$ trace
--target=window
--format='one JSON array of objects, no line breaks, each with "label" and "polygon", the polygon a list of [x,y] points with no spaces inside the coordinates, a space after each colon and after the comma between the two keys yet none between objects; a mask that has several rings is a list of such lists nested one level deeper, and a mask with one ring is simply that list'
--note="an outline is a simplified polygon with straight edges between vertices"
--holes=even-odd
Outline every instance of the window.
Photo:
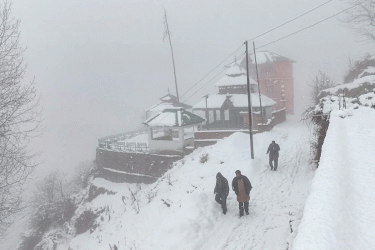
[{"label": "window", "polygon": [[153,128],[152,131],[152,140],[173,140],[173,130],[171,129]]},{"label": "window", "polygon": [[225,120],[228,121],[229,119],[229,110],[225,110],[224,113]]},{"label": "window", "polygon": [[209,110],[209,123],[215,122],[214,121],[214,112],[213,114],[214,110]]},{"label": "window", "polygon": [[219,122],[221,119],[221,117],[220,110],[216,110],[215,113],[216,111],[216,118]]}]

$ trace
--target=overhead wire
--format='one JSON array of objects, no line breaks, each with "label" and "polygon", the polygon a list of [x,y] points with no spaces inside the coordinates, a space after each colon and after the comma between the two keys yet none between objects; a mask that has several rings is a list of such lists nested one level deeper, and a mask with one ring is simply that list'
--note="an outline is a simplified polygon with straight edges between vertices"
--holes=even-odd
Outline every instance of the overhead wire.
[{"label": "overhead wire", "polygon": [[248,40],[253,40],[269,33],[283,26],[296,20],[301,17],[302,17],[307,14],[333,1],[334,0],[330,0],[326,2],[306,12],[288,21],[283,23],[284,24],[279,25],[274,28],[263,33],[257,36],[250,39]]},{"label": "overhead wire", "polygon": [[296,34],[300,32],[310,28],[319,24],[334,17],[347,11],[348,10],[353,8],[361,4],[366,1],[362,1],[364,2],[359,2],[358,4],[354,5],[339,12],[326,18],[319,21],[313,24],[301,29],[287,35],[269,43],[262,45],[256,48],[257,49],[262,48],[269,45],[277,42],[291,36]]},{"label": "overhead wire", "polygon": [[[365,0],[343,10],[337,13],[326,18],[306,27],[271,42],[258,47],[256,49],[262,48],[269,45],[277,42],[294,35],[300,32],[315,26],[338,15],[343,13],[344,12],[361,4],[368,0]],[[300,15],[269,30],[257,36],[250,39],[248,40],[253,40],[271,32],[279,28],[300,18],[316,10],[333,1],[334,0],[329,0],[318,6]],[[243,45],[242,43],[238,48],[229,55],[222,61],[217,65],[198,81],[180,96],[180,98],[184,96],[196,86],[204,79],[215,70],[231,56],[237,52]],[[214,79],[219,75],[225,70],[225,68],[217,74],[211,79],[202,86],[186,99],[182,102],[186,102],[188,100]],[[241,57],[244,53],[240,55]]]},{"label": "overhead wire", "polygon": [[180,98],[184,96],[185,95],[198,84],[211,73],[216,69],[230,57],[238,51],[243,45],[242,43],[237,49],[230,54],[223,60],[211,70],[197,82],[191,87],[180,96]]},{"label": "overhead wire", "polygon": [[[318,6],[298,16],[271,29],[257,36],[250,39],[251,40],[253,40],[269,33],[281,27],[298,19],[308,14],[309,13],[314,11],[333,1],[334,0],[329,0]],[[240,46],[233,52],[228,56],[221,62],[210,71],[197,82],[180,96],[180,98],[184,96],[197,85],[205,78],[216,69],[226,60],[240,49],[243,45],[243,44]],[[191,97],[187,98],[190,99],[190,98]],[[220,74],[222,71],[219,73]]]},{"label": "overhead wire", "polygon": [[[191,95],[186,99],[183,101],[185,102],[187,101],[193,96],[197,93],[209,83],[213,81],[216,77],[226,70],[226,68],[225,68],[222,70],[212,78],[208,81],[202,86]],[[246,53],[247,52],[243,52],[239,57],[240,57]],[[232,63],[235,61],[231,62]]]}]

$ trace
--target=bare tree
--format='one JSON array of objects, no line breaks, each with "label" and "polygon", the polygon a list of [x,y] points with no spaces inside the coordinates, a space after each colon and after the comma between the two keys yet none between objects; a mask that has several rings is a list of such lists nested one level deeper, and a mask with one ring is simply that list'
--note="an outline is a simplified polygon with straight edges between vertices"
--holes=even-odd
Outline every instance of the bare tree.
[{"label": "bare tree", "polygon": [[39,100],[36,94],[34,80],[26,84],[22,82],[25,72],[25,65],[23,61],[23,57],[24,49],[20,47],[19,42],[20,33],[19,28],[20,21],[12,17],[11,12],[12,3],[5,0],[0,5],[0,230],[5,228],[11,221],[11,215],[19,211],[21,199],[22,186],[36,164],[34,161],[34,154],[30,151],[29,144],[31,139],[40,134],[39,126],[40,120]]},{"label": "bare tree", "polygon": [[321,71],[320,70],[318,74],[309,86],[312,88],[311,93],[310,91],[310,96],[314,104],[318,104],[319,102],[319,96],[320,92],[324,89],[330,88],[336,86],[336,84],[335,80],[328,76],[328,74]]},{"label": "bare tree", "polygon": [[364,36],[369,41],[375,42],[375,0],[366,0],[368,1],[360,0],[347,0],[353,7],[347,11],[347,16],[342,21],[347,24],[354,29],[360,34]]}]

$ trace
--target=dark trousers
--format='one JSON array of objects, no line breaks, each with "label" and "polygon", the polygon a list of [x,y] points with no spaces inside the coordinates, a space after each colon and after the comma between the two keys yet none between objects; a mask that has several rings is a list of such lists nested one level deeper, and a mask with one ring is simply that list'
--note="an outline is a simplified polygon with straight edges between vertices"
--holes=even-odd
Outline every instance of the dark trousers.
[{"label": "dark trousers", "polygon": [[249,210],[249,201],[245,202],[239,202],[239,208],[241,217],[244,213],[244,209],[247,213]]},{"label": "dark trousers", "polygon": [[[278,157],[276,156],[270,156],[269,159],[269,164],[271,168],[272,171],[272,169],[276,170],[278,166]],[[274,161],[274,166],[273,164]]]},{"label": "dark trousers", "polygon": [[221,203],[221,206],[224,212],[225,210],[225,213],[227,209],[226,202],[227,196],[223,194],[216,194],[215,199],[220,205]]}]

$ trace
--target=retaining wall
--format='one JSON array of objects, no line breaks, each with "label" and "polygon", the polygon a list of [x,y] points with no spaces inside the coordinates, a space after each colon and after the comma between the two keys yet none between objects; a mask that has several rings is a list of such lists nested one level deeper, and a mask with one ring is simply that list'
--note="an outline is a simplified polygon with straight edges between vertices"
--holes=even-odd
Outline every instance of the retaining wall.
[{"label": "retaining wall", "polygon": [[99,169],[99,176],[104,178],[113,182],[142,183],[152,183],[154,182],[173,166],[173,163],[183,158],[182,156],[162,155],[140,153],[124,152],[97,148],[96,153],[96,162]]}]

